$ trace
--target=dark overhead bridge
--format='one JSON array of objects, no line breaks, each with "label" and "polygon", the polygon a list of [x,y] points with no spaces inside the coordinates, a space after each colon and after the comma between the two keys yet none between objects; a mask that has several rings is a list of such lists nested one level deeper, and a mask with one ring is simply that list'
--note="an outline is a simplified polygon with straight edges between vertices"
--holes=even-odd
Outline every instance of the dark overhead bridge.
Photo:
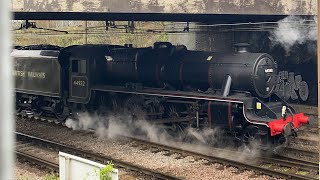
[{"label": "dark overhead bridge", "polygon": [[229,23],[262,22],[274,22],[287,16],[288,15],[272,15],[236,14],[197,14],[175,13],[123,13],[101,12],[14,12],[14,20],[76,20],[99,21],[104,21],[108,20],[117,21],[162,21],[185,22],[195,22],[218,23]]}]

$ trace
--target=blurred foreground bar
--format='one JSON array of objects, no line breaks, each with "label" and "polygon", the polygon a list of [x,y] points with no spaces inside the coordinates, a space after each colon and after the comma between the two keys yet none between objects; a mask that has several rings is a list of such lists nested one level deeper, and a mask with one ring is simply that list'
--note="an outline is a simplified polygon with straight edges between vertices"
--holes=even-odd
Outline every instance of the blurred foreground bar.
[{"label": "blurred foreground bar", "polygon": [[13,179],[13,172],[14,164],[13,151],[14,141],[13,130],[14,126],[13,111],[13,89],[12,66],[12,62],[9,56],[11,44],[10,37],[10,28],[9,24],[11,17],[9,10],[10,6],[9,5],[10,1],[4,0],[0,0],[0,22],[1,26],[0,31],[0,59],[1,61],[0,70],[0,130],[1,135],[0,136],[0,168],[0,179],[7,180]]},{"label": "blurred foreground bar", "polygon": [[[320,26],[319,22],[320,12],[320,0],[318,0],[318,12],[317,10],[318,14],[318,42],[317,40],[318,46],[317,45],[318,50],[317,51],[318,59],[317,63],[318,67],[318,118],[319,128],[320,126],[320,43],[319,39],[320,35]],[[319,168],[320,170],[320,167]]]}]

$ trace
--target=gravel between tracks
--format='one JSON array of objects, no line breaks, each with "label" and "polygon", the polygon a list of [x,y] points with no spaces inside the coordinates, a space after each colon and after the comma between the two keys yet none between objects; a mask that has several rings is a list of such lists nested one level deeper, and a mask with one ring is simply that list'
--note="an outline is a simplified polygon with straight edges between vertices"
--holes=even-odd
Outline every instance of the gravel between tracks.
[{"label": "gravel between tracks", "polygon": [[49,173],[48,172],[44,170],[40,170],[37,168],[33,167],[28,164],[19,162],[16,162],[14,172],[14,180],[41,180],[45,179],[46,175],[47,177]]},{"label": "gravel between tracks", "polygon": [[268,176],[258,175],[250,171],[242,171],[232,167],[226,167],[219,164],[211,164],[203,160],[196,160],[192,157],[179,158],[179,156],[172,155],[168,156],[163,154],[163,152],[154,153],[149,149],[143,150],[133,146],[132,143],[125,140],[118,139],[98,138],[93,135],[84,135],[80,133],[76,134],[75,131],[65,128],[58,128],[44,122],[35,123],[36,121],[25,120],[18,118],[16,123],[17,131],[63,143],[68,145],[72,145],[78,148],[89,150],[111,156],[118,159],[140,165],[148,168],[157,170],[184,178],[189,179],[230,179],[228,180],[237,179],[273,179]]},{"label": "gravel between tracks", "polygon": [[290,144],[289,147],[301,149],[312,151],[316,151],[314,152],[318,151],[319,147],[318,145],[311,145],[303,144],[298,142],[294,142]]},{"label": "gravel between tracks", "polygon": [[[318,151],[319,149],[319,139],[319,135],[314,133],[308,133],[308,130],[312,127],[314,127],[314,125],[309,125],[304,127],[305,129],[301,131],[298,131],[298,138],[301,138],[305,140],[305,141],[306,142],[302,143],[297,140],[297,141],[293,139],[293,141],[289,146],[289,147],[302,149],[307,150],[314,151]],[[317,141],[318,143],[318,144],[308,144],[307,140],[313,141]]]}]

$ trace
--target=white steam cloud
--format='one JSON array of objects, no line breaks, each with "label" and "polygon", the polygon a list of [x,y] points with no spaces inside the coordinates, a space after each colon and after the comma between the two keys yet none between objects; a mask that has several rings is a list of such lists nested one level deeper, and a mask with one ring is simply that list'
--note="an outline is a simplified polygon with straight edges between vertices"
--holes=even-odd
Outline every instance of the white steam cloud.
[{"label": "white steam cloud", "polygon": [[290,16],[278,22],[278,26],[272,33],[271,31],[270,40],[271,40],[273,44],[271,45],[275,45],[279,44],[283,46],[286,51],[287,54],[289,54],[292,47],[293,46],[297,44],[302,44],[307,42],[308,41],[316,41],[317,39],[317,28],[316,24],[318,18],[314,17],[314,21],[306,20],[296,16]]},{"label": "white steam cloud", "polygon": [[[66,122],[66,126],[75,130],[92,130],[101,138],[115,138],[118,136],[126,136],[139,138],[148,140],[154,142],[165,144],[171,146],[177,146],[197,152],[208,154],[212,153],[210,148],[213,144],[215,145],[227,143],[221,139],[221,132],[218,128],[216,129],[207,129],[199,130],[192,128],[188,128],[184,131],[180,133],[175,133],[173,138],[172,133],[169,133],[167,129],[160,125],[154,124],[144,119],[142,114],[140,118],[135,118],[131,115],[127,115],[128,113],[117,114],[111,113],[103,117],[96,115],[97,114],[91,115],[87,113],[79,113],[76,120],[68,118]],[[244,154],[233,160],[245,160],[248,154],[249,150],[245,149],[242,147],[238,150]],[[230,153],[222,152],[217,153],[213,155],[227,158],[231,158]],[[258,155],[259,151],[258,148],[254,148],[254,150],[251,149],[249,154],[253,156]],[[179,143],[182,140],[189,142],[184,144],[177,143],[177,139]]]},{"label": "white steam cloud", "polygon": [[[109,138],[113,138],[120,135],[127,136],[135,137],[145,139],[155,142],[166,144],[175,144],[174,140],[185,140],[193,142],[195,141],[200,142],[204,144],[211,143],[219,143],[217,137],[220,132],[216,129],[205,129],[200,131],[196,129],[192,128],[188,128],[184,131],[176,133],[170,133],[170,128],[168,129],[161,125],[153,123],[144,119],[142,114],[139,115],[139,118],[134,117],[129,113],[116,114],[112,113],[108,115],[102,117],[95,114],[84,113],[80,113],[77,115],[77,119],[67,119],[66,126],[75,130],[91,130],[95,132],[100,138],[108,137]],[[173,128],[173,131],[177,131],[178,128]]]},{"label": "white steam cloud", "polygon": [[66,126],[75,130],[92,130],[101,138],[105,137],[112,138],[120,135],[127,136],[142,138],[155,142],[163,142],[161,143],[167,142],[172,138],[162,126],[150,123],[143,118],[133,118],[132,115],[126,115],[126,113],[122,114],[113,114],[102,117],[95,114],[90,116],[88,113],[79,113],[77,120],[71,119],[67,119]]}]

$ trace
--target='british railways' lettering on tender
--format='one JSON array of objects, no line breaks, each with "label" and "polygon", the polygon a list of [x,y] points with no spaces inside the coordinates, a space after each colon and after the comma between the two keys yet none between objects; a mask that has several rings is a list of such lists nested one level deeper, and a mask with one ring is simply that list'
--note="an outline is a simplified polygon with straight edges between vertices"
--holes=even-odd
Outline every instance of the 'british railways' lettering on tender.
[{"label": "'british railways' lettering on tender", "polygon": [[33,78],[44,79],[46,78],[46,74],[45,72],[41,72],[25,71],[13,71],[13,75],[17,77],[24,77]]}]

